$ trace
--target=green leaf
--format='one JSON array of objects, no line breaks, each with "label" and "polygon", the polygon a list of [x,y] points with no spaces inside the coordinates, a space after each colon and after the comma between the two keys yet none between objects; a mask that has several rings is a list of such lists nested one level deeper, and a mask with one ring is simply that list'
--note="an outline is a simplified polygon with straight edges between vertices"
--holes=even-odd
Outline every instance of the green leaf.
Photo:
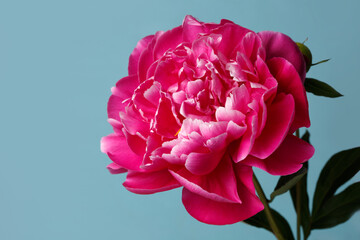
[{"label": "green leaf", "polygon": [[327,97],[334,98],[344,96],[341,94],[328,84],[313,78],[306,78],[305,81],[304,85],[307,92],[310,92],[314,94],[314,95]]},{"label": "green leaf", "polygon": [[322,60],[318,62],[310,64],[312,65],[310,66],[313,66],[324,63],[329,61],[331,59],[324,59],[326,60]]},{"label": "green leaf", "polygon": [[[301,204],[300,207],[300,225],[302,226],[304,238],[305,240],[310,235],[311,227],[311,217],[309,207],[309,199],[307,189],[307,171],[305,174],[298,183],[300,186],[300,200]],[[297,196],[296,186],[292,188],[291,187],[290,192],[292,200],[295,210],[297,210],[296,202]],[[303,168],[304,168],[308,169],[308,162],[303,163]]]},{"label": "green leaf", "polygon": [[[294,240],[294,237],[290,227],[288,223],[284,217],[279,213],[273,209],[271,209],[271,212],[276,223],[283,237],[287,240]],[[244,221],[246,223],[256,227],[263,228],[271,232],[272,232],[272,230],[268,221],[265,214],[264,210],[250,218]]]},{"label": "green leaf", "polygon": [[280,177],[278,182],[273,192],[271,193],[270,198],[270,202],[277,196],[282,194],[286,192],[296,185],[296,183],[300,181],[303,176],[307,173],[307,168],[302,167],[299,171],[293,174]]},{"label": "green leaf", "polygon": [[360,181],[351,185],[342,192],[330,198],[320,209],[317,215],[313,220],[312,227],[314,229],[328,228],[333,227],[346,221],[358,210],[360,210]]},{"label": "green leaf", "polygon": [[313,204],[312,216],[315,220],[319,214],[320,208],[333,196],[337,189],[355,175],[360,169],[360,147],[355,148],[339,152],[331,157],[322,170],[317,183],[314,195]]},{"label": "green leaf", "polygon": [[[311,217],[309,207],[309,199],[307,189],[307,172],[301,179],[298,183],[300,188],[300,203],[301,201],[300,210],[300,224],[302,227],[303,231],[304,239],[307,239],[310,234],[311,228]],[[297,194],[296,187],[293,187],[290,191],[291,196],[292,200],[295,210],[297,210],[296,204]],[[310,134],[307,130],[302,137],[303,140],[309,143],[310,143]],[[307,161],[303,164],[303,168],[309,169],[308,168],[309,166]]]}]

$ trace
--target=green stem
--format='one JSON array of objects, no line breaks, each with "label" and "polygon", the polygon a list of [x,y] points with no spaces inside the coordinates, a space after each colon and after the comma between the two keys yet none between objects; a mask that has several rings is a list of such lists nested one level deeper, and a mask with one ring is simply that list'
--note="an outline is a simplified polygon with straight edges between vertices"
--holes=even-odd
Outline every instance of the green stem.
[{"label": "green stem", "polygon": [[255,186],[256,192],[257,192],[260,199],[264,206],[264,208],[265,214],[272,230],[274,234],[277,238],[279,240],[285,240],[280,231],[273,217],[269,206],[268,201],[258,180],[255,175],[254,173],[253,176],[253,181]]},{"label": "green stem", "polygon": [[[297,223],[297,238],[295,239],[300,240],[301,238],[300,226],[301,222],[301,189],[300,180],[296,185],[296,205]],[[299,129],[297,129],[296,132],[296,136],[298,137],[300,136]]]}]

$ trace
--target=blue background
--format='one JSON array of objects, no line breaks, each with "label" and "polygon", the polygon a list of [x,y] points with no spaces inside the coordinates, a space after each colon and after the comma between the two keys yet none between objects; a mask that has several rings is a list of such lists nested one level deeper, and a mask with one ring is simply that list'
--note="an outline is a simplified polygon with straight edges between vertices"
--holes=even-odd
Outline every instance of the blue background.
[{"label": "blue background", "polygon": [[[255,31],[270,30],[284,32],[300,43],[308,37],[307,45],[311,48],[315,61],[331,58],[330,62],[314,67],[308,75],[328,82],[346,96],[338,99],[330,99],[309,95],[312,141],[317,153],[310,162],[309,189],[311,198],[320,169],[328,158],[335,152],[360,145],[359,114],[360,69],[359,65],[360,11],[359,1],[241,1],[237,0],[129,1],[13,1],[0,3],[0,223],[0,239],[6,240],[114,239],[273,239],[272,235],[266,231],[240,223],[228,226],[213,226],[200,223],[190,217],[182,206],[180,189],[148,196],[136,195],[125,190],[122,186],[125,175],[110,175],[104,167],[110,162],[106,155],[100,152],[99,142],[101,137],[111,133],[111,128],[107,122],[106,106],[111,88],[119,78],[126,76],[128,57],[138,40],[158,30],[167,30],[181,24],[185,15],[190,14],[205,22],[219,22],[221,18],[226,18]],[[360,239],[360,214],[356,213],[348,222],[330,230],[314,230],[309,239]],[[272,205],[288,218],[294,228],[295,216],[289,196],[285,194],[277,198]],[[269,195],[278,178],[257,171],[266,191]],[[359,173],[351,182],[360,180]]]}]

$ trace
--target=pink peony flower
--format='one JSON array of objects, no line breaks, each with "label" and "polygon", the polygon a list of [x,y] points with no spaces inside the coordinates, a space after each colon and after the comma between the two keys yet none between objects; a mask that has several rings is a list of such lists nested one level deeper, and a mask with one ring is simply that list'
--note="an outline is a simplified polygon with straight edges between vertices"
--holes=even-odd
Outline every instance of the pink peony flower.
[{"label": "pink peony flower", "polygon": [[115,132],[101,139],[101,149],[114,162],[107,166],[112,174],[128,172],[124,185],[129,191],[140,194],[150,194],[183,186],[182,201],[189,214],[201,222],[220,225],[233,223],[247,219],[262,210],[263,206],[256,194],[252,180],[252,167],[257,167],[275,175],[287,175],[298,171],[313,154],[314,150],[312,146],[293,135],[297,128],[310,126],[307,100],[303,84],[305,77],[305,63],[303,57],[296,44],[287,36],[281,33],[267,31],[256,33],[224,19],[218,24],[200,22],[191,16],[186,16],[182,25],[165,32],[159,32],[141,39],[129,58],[128,76],[120,79],[112,90],[112,94],[108,103],[108,115],[109,121]]}]

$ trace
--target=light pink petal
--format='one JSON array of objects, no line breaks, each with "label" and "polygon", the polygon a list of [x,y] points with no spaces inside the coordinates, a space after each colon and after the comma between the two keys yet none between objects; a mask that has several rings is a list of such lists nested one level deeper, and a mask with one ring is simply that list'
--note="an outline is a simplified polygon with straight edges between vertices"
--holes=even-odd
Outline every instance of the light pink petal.
[{"label": "light pink petal", "polygon": [[228,123],[224,121],[218,122],[213,121],[211,122],[204,122],[199,126],[200,128],[201,135],[206,139],[210,139],[220,135],[224,133],[226,133],[226,131]]},{"label": "light pink petal", "polygon": [[288,133],[288,131],[292,122],[294,114],[294,100],[292,95],[278,94],[276,98],[268,108],[267,113],[267,118],[265,126],[259,137],[255,141],[254,145],[250,154],[256,157],[262,159],[266,158],[274,152],[284,139]]},{"label": "light pink petal", "polygon": [[295,115],[293,123],[290,130],[292,132],[301,127],[309,127],[310,123],[307,99],[305,89],[297,72],[291,63],[284,59],[280,58],[273,58],[268,61],[268,65],[271,72],[278,81],[278,91],[290,94],[294,97],[295,103]]},{"label": "light pink petal", "polygon": [[243,113],[237,110],[228,109],[223,107],[218,107],[215,113],[216,120],[219,121],[232,121],[237,124],[239,125],[243,125],[246,117]]},{"label": "light pink petal", "polygon": [[272,58],[276,57],[280,57],[285,59],[291,63],[295,68],[300,77],[301,81],[304,82],[306,73],[306,65],[303,56],[295,42],[291,38],[286,35],[282,33],[269,31],[263,31],[258,33],[258,34],[262,40],[264,47],[266,51],[266,60],[270,60]]},{"label": "light pink petal", "polygon": [[115,163],[113,162],[111,163],[107,166],[107,168],[111,174],[119,174],[127,172],[127,169],[123,168]]},{"label": "light pink petal", "polygon": [[181,186],[172,176],[166,168],[164,170],[152,172],[129,171],[126,178],[125,182],[123,184],[125,188],[131,192],[139,194],[150,194],[170,190]]},{"label": "light pink petal", "polygon": [[231,140],[235,140],[241,137],[245,132],[247,128],[246,126],[240,126],[232,121],[229,121],[226,132],[230,139]]},{"label": "light pink petal", "polygon": [[237,184],[236,179],[232,165],[228,155],[225,154],[215,170],[207,175],[195,175],[191,173],[184,168],[177,171],[170,171],[172,174],[179,182],[182,185],[190,191],[212,200],[223,202],[241,203],[241,200],[238,195],[237,190]]},{"label": "light pink petal", "polygon": [[182,200],[185,207],[189,214],[199,221],[209,224],[222,225],[235,223],[246,219],[263,210],[263,206],[261,202],[255,194],[255,190],[252,181],[252,172],[250,167],[242,167],[236,166],[236,172],[238,176],[237,189],[238,194],[241,200],[241,203],[231,203],[216,201],[197,194],[185,188],[183,190]]},{"label": "light pink petal", "polygon": [[302,167],[302,163],[306,161],[312,157],[314,153],[314,149],[311,145],[304,141],[292,135],[288,135],[283,142],[275,152],[266,159],[259,159],[255,157],[250,156],[240,163],[251,166],[260,168],[266,171],[271,174],[276,175],[286,175],[294,173]]},{"label": "light pink petal", "polygon": [[142,157],[136,154],[130,149],[128,145],[125,137],[119,136],[115,134],[111,134],[107,136],[106,136],[101,139],[101,151],[107,154],[108,154],[109,158],[121,167],[132,170],[138,170],[140,165],[142,161]]},{"label": "light pink petal", "polygon": [[138,42],[135,48],[131,54],[129,60],[128,71],[129,75],[133,75],[133,74],[137,75],[138,71],[138,64],[141,53],[146,49],[148,45],[154,37],[154,35],[150,35],[145,37]]}]

